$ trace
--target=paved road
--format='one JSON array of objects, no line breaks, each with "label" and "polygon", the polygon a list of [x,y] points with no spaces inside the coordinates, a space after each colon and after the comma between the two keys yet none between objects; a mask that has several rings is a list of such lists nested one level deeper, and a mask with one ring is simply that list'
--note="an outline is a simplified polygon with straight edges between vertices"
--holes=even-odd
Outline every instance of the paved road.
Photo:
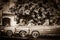
[{"label": "paved road", "polygon": [[15,36],[11,37],[5,36],[0,36],[0,40],[60,40],[60,36],[51,37],[47,36],[41,36],[37,38],[31,38],[27,37],[23,38],[19,37],[13,37]]}]

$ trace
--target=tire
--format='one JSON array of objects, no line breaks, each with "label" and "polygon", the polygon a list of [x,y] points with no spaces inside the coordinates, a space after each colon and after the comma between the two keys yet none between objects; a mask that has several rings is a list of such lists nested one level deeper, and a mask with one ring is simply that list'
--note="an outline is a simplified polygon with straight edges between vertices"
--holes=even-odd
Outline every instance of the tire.
[{"label": "tire", "polygon": [[40,34],[39,33],[38,31],[33,31],[31,35],[32,35],[33,38],[38,38]]},{"label": "tire", "polygon": [[13,32],[9,30],[8,32],[7,30],[7,36],[11,37],[13,33]]},{"label": "tire", "polygon": [[27,32],[25,31],[20,31],[19,34],[21,37],[25,37]]}]

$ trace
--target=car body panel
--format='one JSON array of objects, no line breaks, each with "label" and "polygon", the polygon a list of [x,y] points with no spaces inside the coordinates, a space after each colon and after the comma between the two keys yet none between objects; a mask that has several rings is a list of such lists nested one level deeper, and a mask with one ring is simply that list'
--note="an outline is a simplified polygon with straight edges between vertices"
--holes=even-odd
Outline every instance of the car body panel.
[{"label": "car body panel", "polygon": [[20,26],[16,28],[16,32],[14,33],[19,33],[21,31],[26,31],[28,35],[29,31],[29,30],[28,26]]},{"label": "car body panel", "polygon": [[12,34],[16,33],[20,34],[18,33],[22,30],[27,32],[27,36],[28,34],[31,35],[33,31],[37,31],[41,34],[39,35],[51,35],[49,34],[54,35],[56,33],[58,32],[56,31],[60,32],[58,31],[60,30],[56,30],[60,28],[60,26],[57,25],[56,27],[56,25],[52,26],[48,26],[38,25],[40,26],[36,25],[35,26],[34,25],[30,26],[18,26],[14,27],[16,26],[12,27],[14,26],[6,27],[5,26],[4,30],[6,33],[9,29],[10,30],[14,33]]},{"label": "car body panel", "polygon": [[5,27],[4,30],[5,32],[9,31],[9,30],[13,32],[14,35],[15,29],[17,27],[11,26],[7,27]]},{"label": "car body panel", "polygon": [[46,35],[55,34],[57,28],[60,28],[60,26],[43,26],[39,25],[41,26],[34,26],[30,27],[30,33],[31,35],[32,31],[37,31],[41,34],[39,35]]}]

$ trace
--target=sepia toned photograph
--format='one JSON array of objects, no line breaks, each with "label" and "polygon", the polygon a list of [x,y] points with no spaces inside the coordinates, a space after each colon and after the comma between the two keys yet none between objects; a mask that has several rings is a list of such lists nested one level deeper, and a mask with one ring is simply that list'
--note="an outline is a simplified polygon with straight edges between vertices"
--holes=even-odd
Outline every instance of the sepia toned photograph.
[{"label": "sepia toned photograph", "polygon": [[0,40],[58,40],[60,37],[60,0],[0,0]]}]

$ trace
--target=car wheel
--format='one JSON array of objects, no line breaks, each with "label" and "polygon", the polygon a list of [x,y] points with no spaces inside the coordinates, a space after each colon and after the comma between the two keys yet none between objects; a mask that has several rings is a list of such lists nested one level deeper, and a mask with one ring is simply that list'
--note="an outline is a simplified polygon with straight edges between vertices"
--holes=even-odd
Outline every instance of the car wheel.
[{"label": "car wheel", "polygon": [[19,34],[21,37],[25,37],[26,35],[26,31],[20,31]]},{"label": "car wheel", "polygon": [[7,36],[10,36],[8,37],[12,36],[13,32],[9,30],[8,32],[7,30]]},{"label": "car wheel", "polygon": [[39,32],[37,31],[33,31],[32,33],[32,37],[35,38],[39,37]]}]

